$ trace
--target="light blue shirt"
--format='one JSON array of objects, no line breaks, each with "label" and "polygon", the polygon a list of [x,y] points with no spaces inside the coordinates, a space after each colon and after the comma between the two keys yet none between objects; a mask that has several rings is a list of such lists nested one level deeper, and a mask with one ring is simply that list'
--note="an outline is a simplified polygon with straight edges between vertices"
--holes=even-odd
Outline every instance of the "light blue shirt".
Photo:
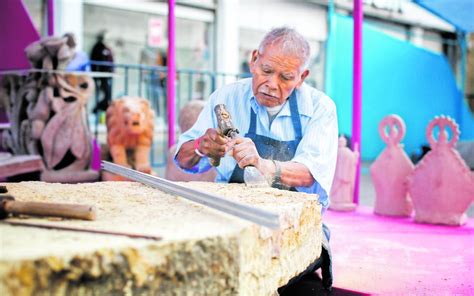
[{"label": "light blue shirt", "polygon": [[[320,202],[325,209],[329,204],[329,194],[336,166],[338,143],[338,129],[335,103],[322,92],[303,83],[301,87],[296,90],[296,97],[301,120],[303,137],[298,146],[292,161],[304,164],[310,171],[315,181],[311,187],[296,187],[297,191],[318,194]],[[225,104],[232,117],[233,123],[243,137],[249,131],[251,107],[257,116],[256,129],[257,134],[283,141],[290,141],[295,139],[294,129],[291,118],[290,105],[286,103],[270,125],[266,108],[259,105],[252,92],[252,78],[247,78],[222,87],[215,91],[210,97],[209,101],[199,116],[193,127],[180,136],[177,146],[177,152],[183,143],[193,140],[203,135],[208,128],[217,128],[217,123],[213,108],[218,104]],[[220,165],[217,169],[216,182],[228,182],[236,165],[235,159],[227,155],[221,159]],[[211,168],[208,158],[202,158],[193,169],[183,169],[189,173],[202,173]]]},{"label": "light blue shirt", "polygon": [[72,59],[71,59],[66,67],[67,72],[68,71],[90,71],[90,62],[89,58],[86,53],[82,51],[76,50],[74,55]]}]

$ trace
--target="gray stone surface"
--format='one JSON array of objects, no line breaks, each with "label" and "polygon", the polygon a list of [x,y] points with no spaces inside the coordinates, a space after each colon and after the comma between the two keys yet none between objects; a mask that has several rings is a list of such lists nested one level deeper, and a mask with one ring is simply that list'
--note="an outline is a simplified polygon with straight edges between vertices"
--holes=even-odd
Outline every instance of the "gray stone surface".
[{"label": "gray stone surface", "polygon": [[[54,219],[28,218],[27,222],[78,227],[90,229],[129,232],[138,234],[160,236],[162,240],[133,239],[124,237],[42,229],[0,224],[0,290],[3,295],[93,295],[116,294],[186,295],[272,295],[277,288],[302,271],[319,256],[321,248],[321,223],[320,208],[316,196],[282,191],[274,189],[248,188],[243,185],[190,182],[185,185],[216,193],[225,197],[279,213],[282,228],[273,231],[136,183],[128,182],[107,182],[71,185],[36,182],[23,182],[18,184],[7,183],[8,190],[19,200],[49,201],[94,204],[98,210],[97,221],[78,221]],[[24,218],[9,218],[16,221],[25,221]]]}]

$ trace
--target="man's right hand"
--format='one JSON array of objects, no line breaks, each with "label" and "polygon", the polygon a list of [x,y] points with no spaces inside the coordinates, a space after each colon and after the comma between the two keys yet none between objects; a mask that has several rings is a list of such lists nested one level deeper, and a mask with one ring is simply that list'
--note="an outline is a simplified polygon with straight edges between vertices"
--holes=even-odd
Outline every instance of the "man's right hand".
[{"label": "man's right hand", "polygon": [[217,130],[212,128],[208,128],[205,133],[200,139],[198,151],[211,158],[218,159],[224,157],[227,152],[231,147],[232,140],[223,136],[217,132]]},{"label": "man's right hand", "polygon": [[[204,135],[200,137],[198,148],[199,152],[200,153],[210,158],[217,159],[224,157],[226,153],[233,147],[235,141],[222,136],[218,133],[216,129],[211,128],[206,131]],[[176,158],[178,162],[180,167],[185,168],[191,168],[197,164],[201,158],[195,151],[195,146],[197,139],[191,140],[183,144],[177,154]]]}]

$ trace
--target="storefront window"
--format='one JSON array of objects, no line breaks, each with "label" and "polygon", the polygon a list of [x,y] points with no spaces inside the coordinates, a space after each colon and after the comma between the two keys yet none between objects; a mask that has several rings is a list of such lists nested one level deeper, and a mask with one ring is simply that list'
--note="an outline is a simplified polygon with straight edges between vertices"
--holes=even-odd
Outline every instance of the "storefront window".
[{"label": "storefront window", "polygon": [[[113,51],[114,63],[131,65],[166,66],[168,42],[167,29],[167,16],[162,15],[89,4],[84,4],[84,50],[89,53],[95,42],[98,34],[105,32],[105,43]],[[213,67],[213,55],[212,50],[213,26],[212,22],[190,19],[176,18],[176,65],[178,70],[185,69],[212,71]],[[140,95],[146,97],[152,101],[158,115],[164,116],[165,105],[164,94],[166,88],[165,73],[155,73],[143,70],[141,74],[131,68],[126,79],[124,76],[123,67],[118,66],[116,72],[120,76],[113,80],[114,97],[121,96],[126,88],[129,95]],[[209,81],[196,74],[188,74],[189,72],[178,73],[177,82],[177,109],[191,99],[207,97],[211,87]]]}]

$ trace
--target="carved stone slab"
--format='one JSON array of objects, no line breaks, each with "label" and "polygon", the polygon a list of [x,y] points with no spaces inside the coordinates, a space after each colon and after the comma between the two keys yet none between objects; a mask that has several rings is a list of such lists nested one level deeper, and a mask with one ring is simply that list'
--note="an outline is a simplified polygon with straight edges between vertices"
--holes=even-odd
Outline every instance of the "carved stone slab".
[{"label": "carved stone slab", "polygon": [[0,289],[2,295],[221,295],[275,295],[276,290],[302,271],[321,254],[321,209],[316,195],[278,190],[271,188],[249,188],[242,184],[230,184],[199,182],[180,183],[185,185],[280,214],[281,228],[274,231],[134,182],[104,182],[77,184],[55,184],[39,182],[6,183],[9,192],[22,202],[27,200],[91,204],[97,208],[97,221],[87,221],[29,218],[8,218],[14,221],[132,233],[162,238],[158,241],[154,240],[33,228],[0,224]]},{"label": "carved stone slab", "polygon": [[[453,119],[443,116],[433,118],[427,128],[426,135],[431,149],[419,163],[412,174],[409,179],[409,192],[412,197],[415,210],[415,221],[420,222],[437,224],[460,225],[465,224],[466,218],[466,212],[470,204],[474,199],[474,175],[469,169],[459,154],[454,148],[459,136],[458,126]],[[435,131],[438,131],[436,139],[433,135]],[[449,140],[448,130],[451,130],[451,136]]]},{"label": "carved stone slab", "polygon": [[43,161],[44,169],[40,177],[42,181],[63,182],[81,182],[97,180],[100,174],[96,171],[90,170],[91,152],[91,136],[87,121],[87,102],[94,92],[94,81],[86,74],[82,75],[59,73],[55,70],[63,70],[75,51],[67,44],[67,38],[46,37],[29,45],[25,50],[27,56],[34,68],[44,70],[40,72],[32,72],[24,76],[11,75],[0,77],[0,100],[4,102],[11,127],[7,130],[3,131],[2,146],[15,155],[40,155]]},{"label": "carved stone slab", "polygon": [[346,139],[340,136],[339,141],[337,161],[335,174],[330,194],[330,199],[331,201],[329,209],[339,211],[351,211],[356,209],[356,205],[353,201],[355,177],[359,155],[358,146],[354,147],[354,151],[353,151],[346,147],[347,143]]},{"label": "carved stone slab", "polygon": [[394,115],[387,115],[380,123],[378,128],[381,138],[387,145],[386,147],[371,166],[370,171],[376,194],[374,213],[382,215],[397,216],[410,216],[412,212],[413,208],[411,200],[408,195],[407,178],[414,170],[414,165],[404,151],[403,146],[400,142],[404,137],[406,130],[405,124],[401,117]]}]

